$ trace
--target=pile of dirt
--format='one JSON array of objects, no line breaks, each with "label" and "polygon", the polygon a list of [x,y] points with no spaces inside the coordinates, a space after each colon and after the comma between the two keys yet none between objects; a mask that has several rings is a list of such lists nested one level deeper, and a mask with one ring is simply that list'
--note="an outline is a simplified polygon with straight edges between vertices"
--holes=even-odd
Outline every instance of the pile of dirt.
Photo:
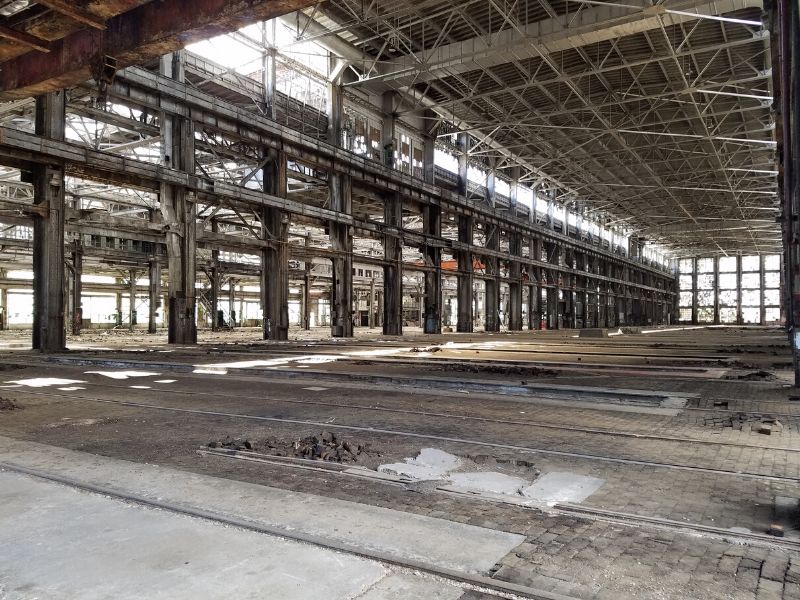
[{"label": "pile of dirt", "polygon": [[0,412],[6,412],[14,410],[18,410],[23,408],[14,402],[14,401],[0,397]]},{"label": "pile of dirt", "polygon": [[207,447],[241,451],[250,451],[282,457],[290,457],[341,463],[352,463],[369,458],[380,457],[381,453],[371,448],[370,444],[363,444],[349,438],[340,438],[330,431],[323,431],[319,434],[292,440],[284,440],[276,438],[268,438],[262,441],[234,439],[229,437],[221,441],[211,441]]},{"label": "pile of dirt", "polygon": [[739,375],[726,375],[724,378],[728,380],[753,381],[773,381],[777,379],[777,376],[767,371],[759,370]]}]

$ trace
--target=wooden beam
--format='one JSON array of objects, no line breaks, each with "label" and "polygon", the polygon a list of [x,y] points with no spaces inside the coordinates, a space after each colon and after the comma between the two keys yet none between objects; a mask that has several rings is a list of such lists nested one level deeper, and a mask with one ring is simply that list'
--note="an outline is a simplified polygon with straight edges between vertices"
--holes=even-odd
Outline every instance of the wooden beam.
[{"label": "wooden beam", "polygon": [[39,4],[70,18],[76,21],[97,29],[102,30],[107,27],[103,19],[93,14],[75,2],[70,2],[63,0],[37,0]]},{"label": "wooden beam", "polygon": [[46,53],[50,52],[50,50],[48,42],[28,33],[14,29],[4,24],[0,24],[0,38],[8,39],[33,49]]}]

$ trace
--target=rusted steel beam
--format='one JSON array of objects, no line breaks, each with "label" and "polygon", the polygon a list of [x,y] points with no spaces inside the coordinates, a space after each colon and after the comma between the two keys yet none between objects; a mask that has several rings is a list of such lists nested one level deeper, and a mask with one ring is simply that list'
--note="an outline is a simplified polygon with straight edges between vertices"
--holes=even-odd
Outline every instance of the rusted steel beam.
[{"label": "rusted steel beam", "polygon": [[42,5],[71,19],[78,22],[100,30],[105,29],[105,21],[79,5],[73,1],[61,0],[38,0],[38,4]]},{"label": "rusted steel beam", "polygon": [[162,0],[150,2],[108,20],[105,30],[85,29],[74,33],[52,44],[50,54],[31,52],[4,63],[0,72],[0,101],[39,95],[53,91],[74,86],[94,77],[98,65],[106,55],[115,59],[117,68],[143,63],[181,48],[190,43],[236,30],[247,25],[295,11],[314,4],[314,0]]},{"label": "rusted steel beam", "polygon": [[38,51],[48,53],[50,50],[48,42],[28,33],[14,29],[4,24],[0,23],[0,38],[7,39],[18,43]]}]

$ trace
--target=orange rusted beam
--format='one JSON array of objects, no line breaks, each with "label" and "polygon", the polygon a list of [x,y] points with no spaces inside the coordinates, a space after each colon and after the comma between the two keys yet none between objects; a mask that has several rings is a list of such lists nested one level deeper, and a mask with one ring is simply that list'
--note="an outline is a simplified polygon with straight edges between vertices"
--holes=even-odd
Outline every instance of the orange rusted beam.
[{"label": "orange rusted beam", "polygon": [[105,30],[83,29],[53,43],[48,54],[30,52],[2,64],[0,72],[0,101],[35,96],[77,85],[92,78],[95,65],[107,55],[115,59],[117,68],[140,64],[179,49],[190,43],[237,30],[242,27],[314,5],[316,0],[156,0],[109,19]]}]

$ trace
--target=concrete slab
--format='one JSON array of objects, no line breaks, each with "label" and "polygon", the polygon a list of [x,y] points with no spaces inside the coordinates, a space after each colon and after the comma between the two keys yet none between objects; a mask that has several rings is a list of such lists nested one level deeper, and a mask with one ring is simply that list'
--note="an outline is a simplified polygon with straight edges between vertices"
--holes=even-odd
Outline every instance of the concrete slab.
[{"label": "concrete slab", "polygon": [[428,581],[400,580],[394,588],[388,584],[390,571],[377,562],[250,531],[220,525],[213,522],[132,504],[10,472],[0,472],[0,565],[0,597],[19,600],[80,598],[86,600],[114,598],[118,600],[147,598],[177,600],[203,598],[257,599],[269,596],[283,600],[304,600],[312,598],[350,599],[369,589],[368,599],[399,598],[394,592],[400,584],[423,591],[420,597],[451,598],[439,593],[442,583],[431,583],[428,597]]},{"label": "concrete slab", "polygon": [[534,484],[522,491],[523,495],[538,503],[553,505],[560,503],[577,503],[583,501],[600,488],[604,483],[603,479],[564,472],[551,472],[541,476]]},{"label": "concrete slab", "polygon": [[403,563],[417,563],[468,573],[486,573],[499,560],[524,540],[524,536],[398,511],[304,493],[298,493],[254,484],[202,475],[146,464],[141,464],[88,454],[50,446],[0,437],[0,462],[42,471],[124,495],[135,495],[176,506],[244,520],[280,532],[302,536],[339,547],[384,556]]},{"label": "concrete slab", "polygon": [[406,462],[381,465],[377,468],[380,472],[403,476],[416,480],[436,480],[445,478],[449,472],[460,467],[461,460],[455,455],[433,448],[423,448],[416,457],[403,459]]},{"label": "concrete slab", "polygon": [[429,578],[402,574],[392,573],[376,583],[361,595],[356,600],[408,600],[413,599],[436,600],[455,600],[461,597],[464,592],[461,588],[441,582],[433,581]]}]

